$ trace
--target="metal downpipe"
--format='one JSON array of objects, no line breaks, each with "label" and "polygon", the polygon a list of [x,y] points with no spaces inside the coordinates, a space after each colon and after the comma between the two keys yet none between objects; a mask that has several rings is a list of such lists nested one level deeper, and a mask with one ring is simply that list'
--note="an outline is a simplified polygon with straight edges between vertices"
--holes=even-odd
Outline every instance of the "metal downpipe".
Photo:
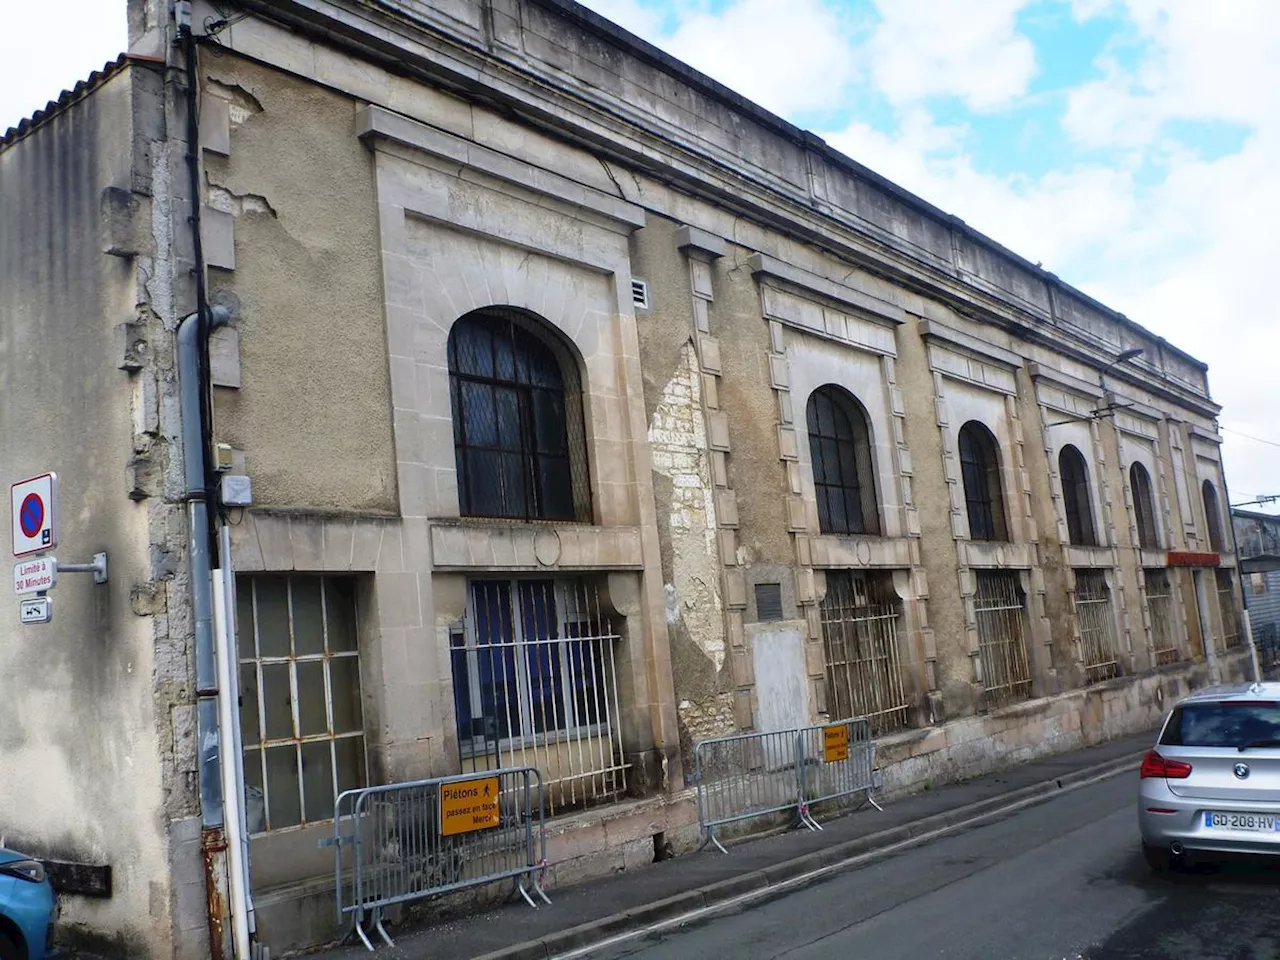
[{"label": "metal downpipe", "polygon": [[215,643],[211,548],[203,401],[205,379],[202,374],[208,331],[228,321],[230,312],[222,306],[210,310],[204,323],[199,310],[183,319],[176,332],[185,497],[188,508],[188,538],[189,578],[195,646],[198,778],[212,958],[220,960],[227,954],[224,925],[227,878],[222,753],[219,725],[219,690]]}]

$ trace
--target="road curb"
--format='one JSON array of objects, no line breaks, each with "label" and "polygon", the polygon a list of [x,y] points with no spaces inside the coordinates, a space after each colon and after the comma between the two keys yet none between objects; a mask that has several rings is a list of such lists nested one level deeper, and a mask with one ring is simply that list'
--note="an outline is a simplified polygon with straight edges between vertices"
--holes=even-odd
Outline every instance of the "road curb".
[{"label": "road curb", "polygon": [[929,835],[992,817],[1004,811],[1022,807],[1065,790],[1118,775],[1137,766],[1145,750],[1133,754],[1083,768],[957,808],[932,815],[763,868],[569,928],[537,940],[523,942],[482,955],[474,960],[547,960],[573,950],[580,950],[620,935],[796,881],[806,875],[838,868],[841,864]]}]

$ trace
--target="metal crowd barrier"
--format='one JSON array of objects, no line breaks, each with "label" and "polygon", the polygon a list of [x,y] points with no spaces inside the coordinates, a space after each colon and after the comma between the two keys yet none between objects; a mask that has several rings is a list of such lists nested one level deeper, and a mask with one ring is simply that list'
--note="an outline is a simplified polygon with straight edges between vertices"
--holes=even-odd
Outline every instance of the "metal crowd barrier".
[{"label": "metal crowd barrier", "polygon": [[700,824],[705,837],[704,844],[712,843],[723,852],[727,852],[715,836],[716,826],[793,808],[797,805],[798,772],[795,730],[787,732],[742,734],[701,741],[695,746],[695,777]]},{"label": "metal crowd barrier", "polygon": [[874,744],[868,719],[857,719],[834,724],[806,727],[797,731],[797,753],[802,759],[800,771],[799,817],[811,829],[823,829],[809,812],[810,806],[817,803],[862,795],[875,809],[881,809],[872,796],[876,783],[874,764]]},{"label": "metal crowd barrier", "polygon": [[372,927],[387,945],[394,945],[383,924],[383,912],[389,906],[510,879],[527,902],[536,907],[531,892],[550,904],[540,882],[547,863],[541,776],[535,768],[512,768],[346,791],[335,802],[334,835],[321,844],[335,846],[335,881],[339,924],[347,919],[367,949],[374,950],[365,926]]},{"label": "metal crowd barrier", "polygon": [[822,829],[808,810],[813,803],[861,795],[880,810],[871,795],[877,785],[874,767],[874,741],[866,718],[777,732],[741,734],[699,741],[695,747],[695,782],[700,827],[704,837],[703,846],[714,844],[722,853],[728,853],[715,834],[719,826],[764,815],[795,810],[796,822],[814,830]]}]

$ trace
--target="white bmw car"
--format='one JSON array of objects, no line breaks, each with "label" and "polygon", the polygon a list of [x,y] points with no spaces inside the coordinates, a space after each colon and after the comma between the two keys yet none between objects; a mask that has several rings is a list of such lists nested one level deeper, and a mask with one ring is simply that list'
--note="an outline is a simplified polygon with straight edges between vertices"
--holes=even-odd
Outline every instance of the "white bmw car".
[{"label": "white bmw car", "polygon": [[1280,683],[1258,683],[1203,690],[1180,701],[1169,713],[1155,748],[1146,755],[1140,767],[1139,820],[1144,855],[1153,869],[1162,870],[1200,856],[1236,854],[1280,857]]}]

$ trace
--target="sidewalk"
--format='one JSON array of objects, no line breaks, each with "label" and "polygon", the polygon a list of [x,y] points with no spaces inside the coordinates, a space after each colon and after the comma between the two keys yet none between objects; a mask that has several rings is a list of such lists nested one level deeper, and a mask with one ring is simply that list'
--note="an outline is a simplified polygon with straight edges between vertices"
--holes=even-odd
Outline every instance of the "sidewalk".
[{"label": "sidewalk", "polygon": [[[465,960],[482,956],[489,960],[521,960],[553,956],[624,931],[692,910],[947,826],[953,826],[1032,797],[1053,795],[1058,789],[1112,770],[1138,765],[1138,755],[1154,741],[1154,732],[1019,766],[998,774],[922,792],[892,803],[882,812],[869,807],[851,815],[825,822],[821,834],[801,829],[736,844],[727,856],[710,848],[630,872],[550,892],[554,904],[533,911],[521,901],[441,925],[390,930],[396,947],[379,947],[378,957]],[[311,955],[317,960],[354,960],[371,956],[358,944]]]}]

